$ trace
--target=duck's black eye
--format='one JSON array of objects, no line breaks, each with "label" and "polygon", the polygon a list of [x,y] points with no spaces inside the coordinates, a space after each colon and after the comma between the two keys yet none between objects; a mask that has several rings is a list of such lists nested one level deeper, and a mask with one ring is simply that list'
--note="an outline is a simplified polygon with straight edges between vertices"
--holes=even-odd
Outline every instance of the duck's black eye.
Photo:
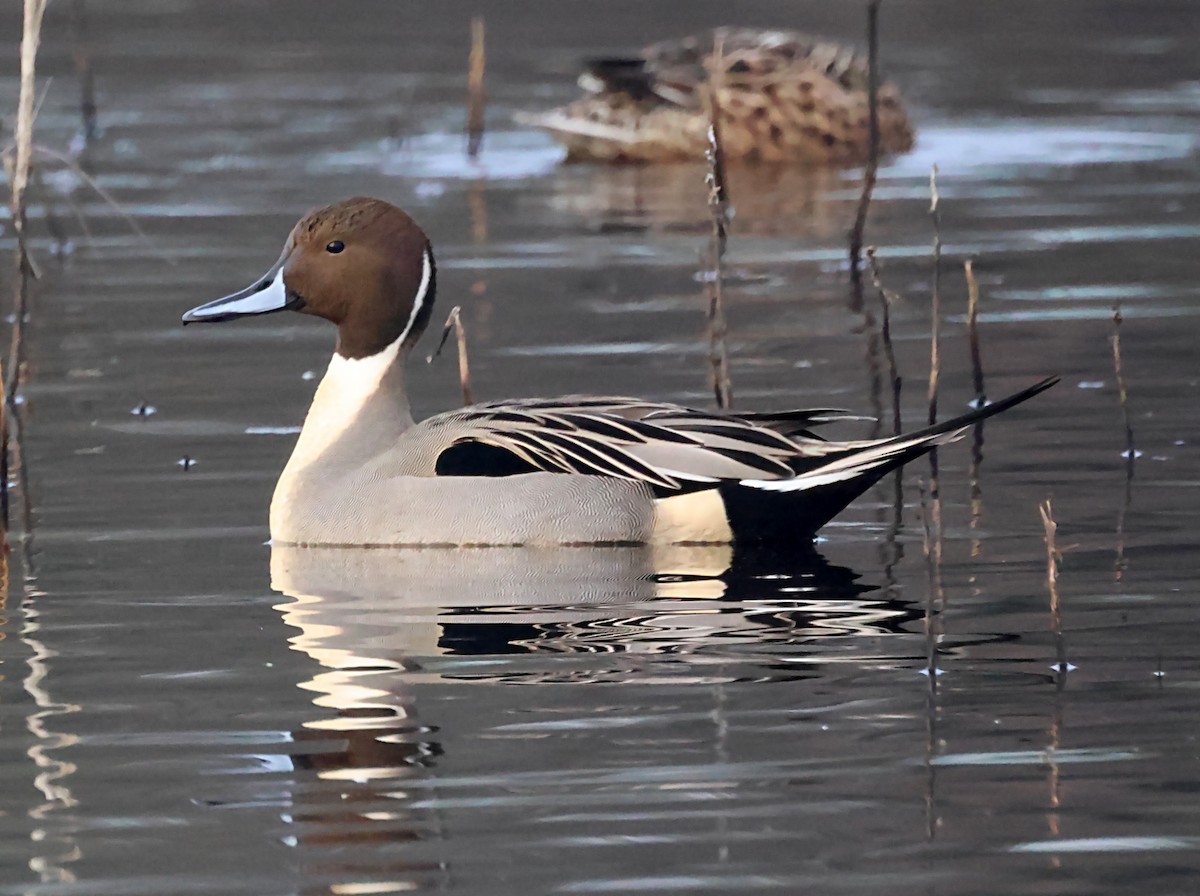
[{"label": "duck's black eye", "polygon": [[340,240],[334,240],[327,244],[326,251],[332,254],[337,254],[343,251],[345,247],[344,243]]}]

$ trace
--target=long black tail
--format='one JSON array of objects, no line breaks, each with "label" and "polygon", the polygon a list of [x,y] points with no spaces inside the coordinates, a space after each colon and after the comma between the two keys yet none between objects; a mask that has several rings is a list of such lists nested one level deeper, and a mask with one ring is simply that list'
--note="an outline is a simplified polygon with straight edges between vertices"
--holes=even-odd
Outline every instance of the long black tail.
[{"label": "long black tail", "polygon": [[[904,434],[895,438],[896,441],[933,437],[963,429],[1013,407],[1049,389],[1060,381],[1060,376],[1051,376],[1025,389],[997,401],[988,403],[983,406],[951,419],[937,423],[923,430]],[[928,446],[928,450],[940,443]]]},{"label": "long black tail", "polygon": [[887,474],[938,447],[959,438],[970,426],[1022,403],[1056,384],[1060,379],[1055,375],[1017,393],[924,429],[877,441],[847,445],[844,451],[833,451],[792,480],[751,485],[721,485],[720,490],[734,532],[747,533],[750,541],[810,541],[818,530]]}]

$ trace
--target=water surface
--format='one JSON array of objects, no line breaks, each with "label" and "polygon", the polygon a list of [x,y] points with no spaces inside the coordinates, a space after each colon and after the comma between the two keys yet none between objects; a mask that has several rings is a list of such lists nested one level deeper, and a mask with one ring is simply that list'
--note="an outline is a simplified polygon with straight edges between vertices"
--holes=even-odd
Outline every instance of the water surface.
[{"label": "water surface", "polygon": [[[906,0],[884,5],[884,63],[908,95],[920,136],[915,152],[884,165],[869,228],[889,288],[905,425],[923,421],[931,290],[929,172],[937,163],[944,252],[942,414],[959,413],[971,398],[962,260],[973,257],[983,294],[983,360],[991,396],[1058,372],[1063,384],[941,456],[942,563],[925,562],[928,465],[882,484],[833,523],[810,557],[735,555],[725,549],[303,553],[267,546],[266,505],[333,339],[316,321],[281,316],[213,328],[179,328],[180,311],[250,282],[273,262],[290,224],[308,207],[352,194],[380,194],[413,211],[439,248],[441,309],[462,304],[478,398],[604,390],[708,405],[702,264],[706,226],[702,170],[562,166],[550,140],[509,124],[510,112],[566,100],[576,59],[723,22],[725,4],[623,3],[563,15],[561,4],[206,3],[88,3],[102,130],[86,164],[148,238],[66,169],[45,176],[73,250],[58,262],[40,210],[33,221],[44,272],[29,325],[17,515],[29,508],[29,535],[15,547],[0,644],[0,893],[743,893],[808,889],[828,893],[1191,893],[1200,860],[1195,794],[1200,666],[1194,647],[1200,369],[1195,365],[1200,93],[1194,62],[1195,11],[1187,1],[967,4]],[[843,242],[857,196],[858,172],[736,169],[727,310],[737,407],[841,406],[891,419],[875,292],[859,305],[847,288]],[[47,14],[39,142],[66,152],[78,125],[67,3]],[[461,132],[467,20],[478,11],[489,21],[489,130],[481,160],[465,160]],[[741,3],[745,24],[792,25],[851,40],[863,29],[854,4]],[[1057,673],[1038,503],[1050,497],[1058,520],[1066,674]],[[458,403],[454,363],[416,364],[410,378],[418,416]],[[1139,456],[1129,477],[1109,342],[1116,301]],[[0,71],[0,108],[15,108],[14,53]]]}]

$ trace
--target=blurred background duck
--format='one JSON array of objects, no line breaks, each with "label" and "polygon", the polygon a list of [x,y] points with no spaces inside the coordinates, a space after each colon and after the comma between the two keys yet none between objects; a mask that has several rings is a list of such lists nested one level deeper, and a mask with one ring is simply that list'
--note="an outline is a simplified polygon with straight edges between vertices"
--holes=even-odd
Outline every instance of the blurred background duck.
[{"label": "blurred background duck", "polygon": [[[566,106],[543,113],[521,114],[517,120],[547,130],[566,146],[568,161],[659,162],[703,159],[706,148],[712,74],[719,71],[717,96],[723,148],[727,158],[822,165],[849,165],[865,160],[869,146],[868,68],[865,53],[796,32],[728,27],[650,45],[638,56],[588,61],[578,82],[587,95]],[[897,87],[884,81],[877,92],[881,148],[886,153],[906,152],[913,145],[913,133]]]}]

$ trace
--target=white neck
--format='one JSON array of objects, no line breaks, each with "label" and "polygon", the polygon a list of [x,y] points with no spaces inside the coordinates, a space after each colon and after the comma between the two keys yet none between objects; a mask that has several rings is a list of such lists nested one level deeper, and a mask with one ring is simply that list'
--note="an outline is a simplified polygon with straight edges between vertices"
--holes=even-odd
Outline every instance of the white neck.
[{"label": "white neck", "polygon": [[318,460],[326,464],[331,462],[356,463],[394,444],[395,440],[413,424],[405,387],[405,359],[401,353],[403,336],[376,354],[360,359],[349,359],[335,353],[315,394],[298,441],[285,471],[285,475],[304,468]]}]

